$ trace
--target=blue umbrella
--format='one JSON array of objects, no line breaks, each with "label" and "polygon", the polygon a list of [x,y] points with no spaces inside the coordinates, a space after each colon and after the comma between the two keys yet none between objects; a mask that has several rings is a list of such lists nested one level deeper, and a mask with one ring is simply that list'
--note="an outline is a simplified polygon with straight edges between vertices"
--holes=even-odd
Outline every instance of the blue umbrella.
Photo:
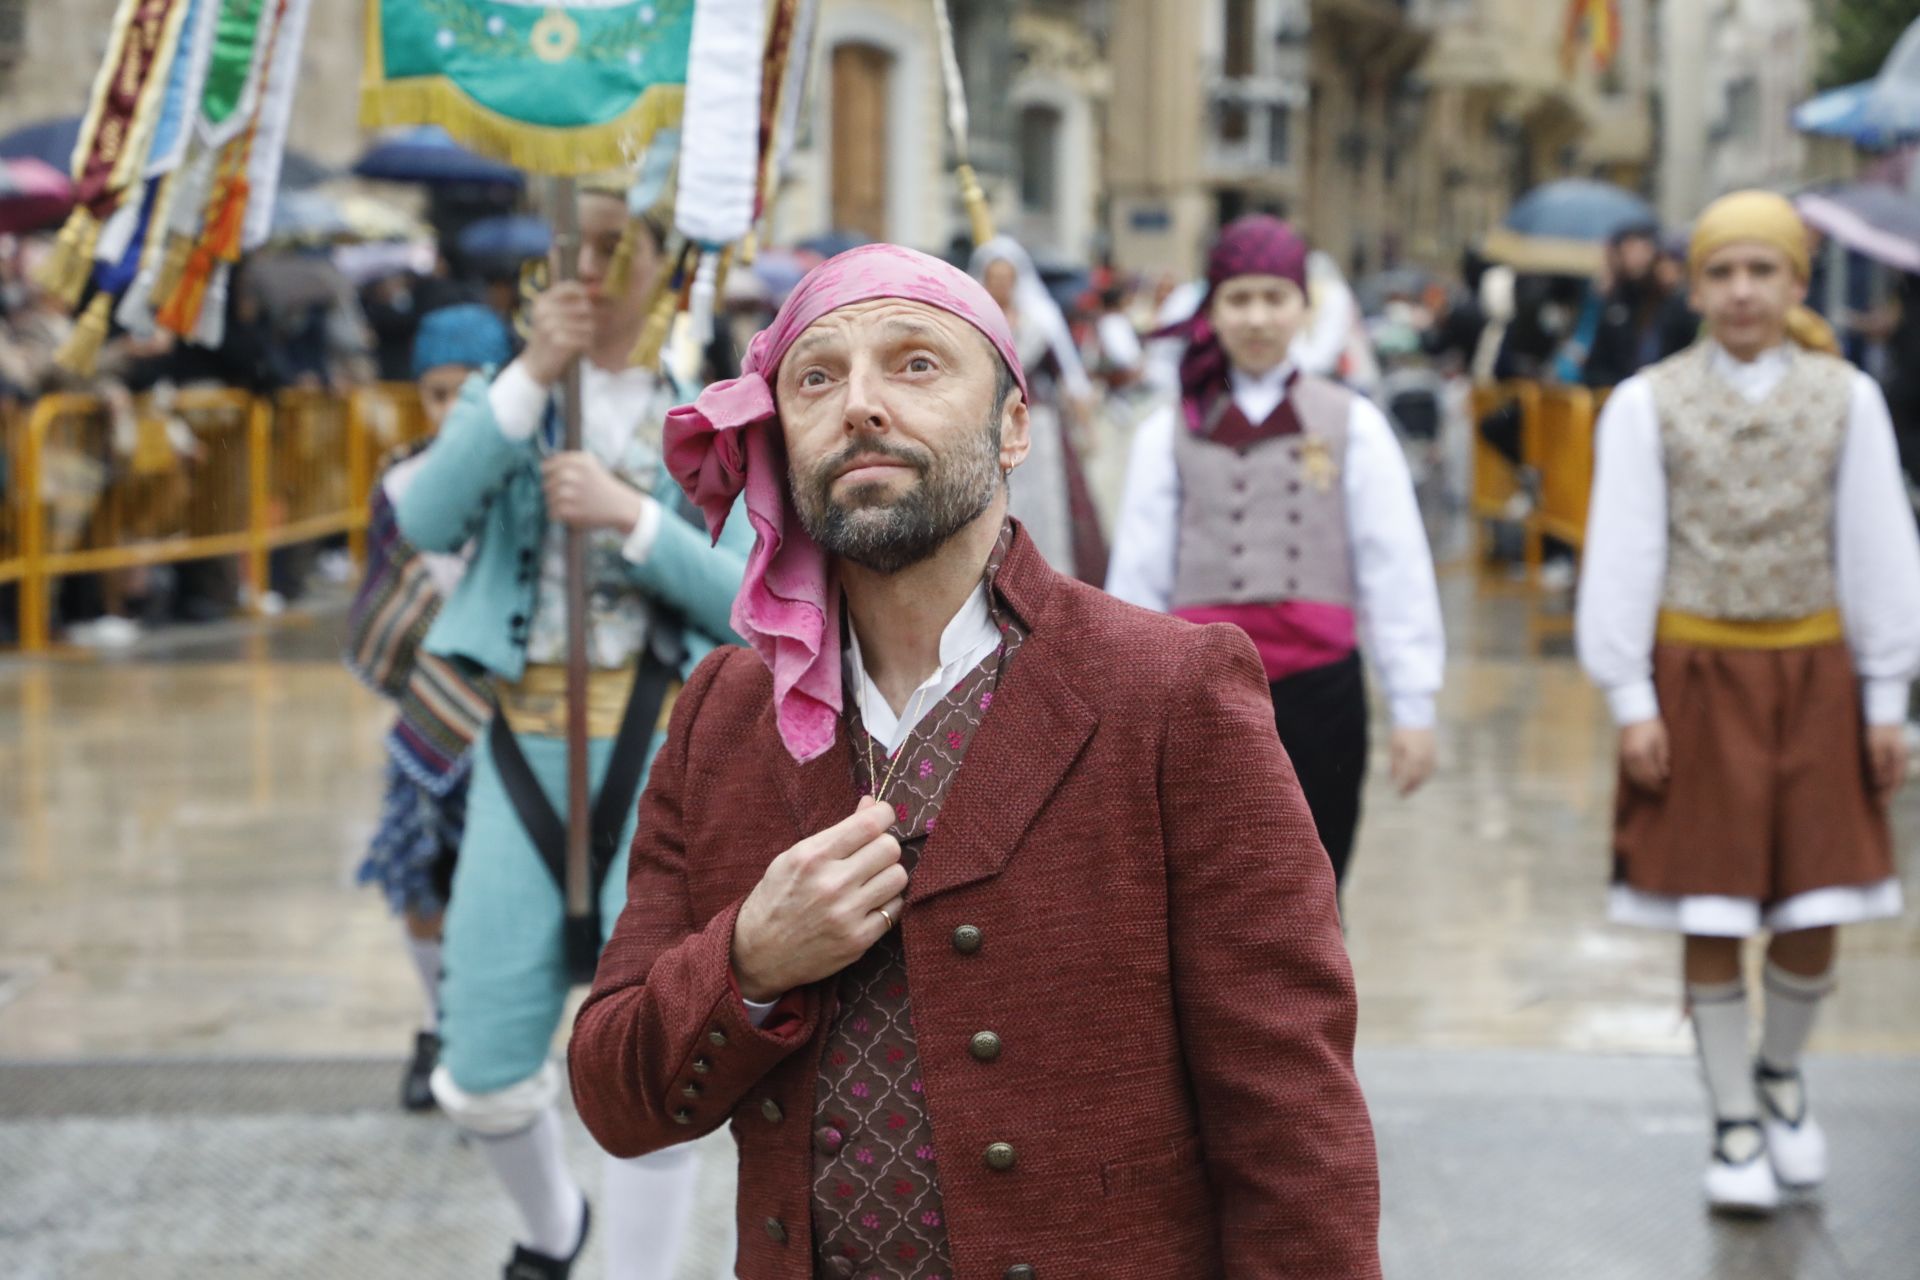
[{"label": "blue umbrella", "polygon": [[458,234],[457,245],[462,254],[471,257],[523,260],[546,257],[551,245],[551,230],[544,219],[530,215],[503,215],[480,219],[470,224]]},{"label": "blue umbrella", "polygon": [[1866,81],[1830,90],[1818,95],[1797,107],[1791,116],[1794,127],[1801,132],[1847,140],[1859,146],[1875,150],[1893,146],[1897,137],[1868,121],[1868,102],[1874,86],[1874,81]]},{"label": "blue umbrella", "polygon": [[1562,179],[1532,189],[1514,205],[1500,227],[1490,233],[1482,250],[1489,259],[1528,273],[1586,275],[1598,270],[1602,261],[1601,245],[1619,231],[1632,227],[1657,228],[1658,218],[1648,202],[1621,187],[1589,179]]},{"label": "blue umbrella", "polygon": [[1886,133],[1900,137],[1920,135],[1920,19],[1916,19],[1902,34],[1871,84],[1863,112],[1865,123]]},{"label": "blue umbrella", "polygon": [[518,187],[524,184],[524,175],[515,168],[470,152],[457,144],[445,130],[435,126],[419,126],[388,135],[365,152],[353,166],[352,172],[359,177],[401,182],[505,184]]}]

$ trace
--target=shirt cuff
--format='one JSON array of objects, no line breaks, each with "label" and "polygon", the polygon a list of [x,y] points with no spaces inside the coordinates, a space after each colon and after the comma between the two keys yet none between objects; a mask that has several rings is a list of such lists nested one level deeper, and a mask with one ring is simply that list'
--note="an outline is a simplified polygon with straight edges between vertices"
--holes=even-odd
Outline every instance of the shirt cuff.
[{"label": "shirt cuff", "polygon": [[1612,687],[1606,694],[1616,725],[1622,727],[1655,719],[1659,716],[1659,707],[1654,685],[1650,679],[1642,679]]},{"label": "shirt cuff", "polygon": [[764,1027],[766,1022],[778,1005],[779,1000],[764,1003],[747,1000],[741,996],[741,1001],[747,1012],[748,1021],[756,1028]]},{"label": "shirt cuff", "polygon": [[1863,681],[1864,714],[1867,724],[1877,726],[1903,724],[1906,720],[1909,702],[1909,681],[1897,678],[1878,678]]},{"label": "shirt cuff", "polygon": [[1400,694],[1389,696],[1389,713],[1393,727],[1397,729],[1431,729],[1436,722],[1435,699],[1431,694]]},{"label": "shirt cuff", "polygon": [[498,430],[507,440],[519,442],[531,439],[539,427],[550,395],[526,370],[522,361],[516,360],[498,375],[489,389],[488,400]]},{"label": "shirt cuff", "polygon": [[650,495],[643,495],[642,511],[622,547],[623,558],[635,565],[644,565],[649,558],[657,538],[663,512],[661,504]]}]

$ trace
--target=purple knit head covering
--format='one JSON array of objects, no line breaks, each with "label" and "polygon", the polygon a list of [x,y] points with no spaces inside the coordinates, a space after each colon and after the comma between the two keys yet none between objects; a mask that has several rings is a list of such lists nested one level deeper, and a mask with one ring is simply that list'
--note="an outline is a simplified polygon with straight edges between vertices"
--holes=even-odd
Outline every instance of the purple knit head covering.
[{"label": "purple knit head covering", "polygon": [[1211,326],[1208,315],[1215,292],[1227,280],[1250,275],[1276,276],[1293,282],[1306,293],[1309,246],[1286,222],[1270,215],[1256,214],[1241,217],[1223,229],[1209,255],[1207,267],[1208,290],[1190,319],[1162,330],[1155,336],[1182,336],[1189,342],[1180,364],[1182,405],[1190,430],[1201,432],[1213,402],[1227,391],[1228,358]]}]

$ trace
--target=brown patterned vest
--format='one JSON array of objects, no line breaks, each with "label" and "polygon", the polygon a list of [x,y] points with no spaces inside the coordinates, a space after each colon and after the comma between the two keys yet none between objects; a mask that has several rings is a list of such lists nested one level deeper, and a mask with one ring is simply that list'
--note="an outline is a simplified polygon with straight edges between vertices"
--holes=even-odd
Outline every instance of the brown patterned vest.
[{"label": "brown patterned vest", "polygon": [[[812,1206],[816,1276],[887,1280],[949,1280],[952,1272],[931,1122],[919,1067],[906,964],[898,928],[838,976],[838,1003],[824,1047],[816,1090]],[[881,779],[890,779],[881,801],[894,805],[904,867],[913,873],[973,736],[989,711],[1001,676],[1026,636],[1022,624],[991,587],[1011,543],[1011,524],[1005,526],[987,567],[989,609],[1003,636],[1002,645],[956,684],[911,730],[891,757],[866,731],[851,697],[846,720],[859,793],[870,794]]]},{"label": "brown patterned vest", "polygon": [[[1220,418],[1202,435],[1187,429],[1184,418],[1176,423],[1175,455],[1182,493],[1172,605],[1174,609],[1212,605],[1271,604],[1300,599],[1352,608],[1355,596],[1343,476],[1353,393],[1324,379],[1296,377],[1266,424],[1250,425],[1230,399],[1223,398]],[[1273,429],[1284,418],[1287,429]]]},{"label": "brown patterned vest", "polygon": [[1701,342],[1646,372],[1659,422],[1668,494],[1668,556],[1663,603],[1666,608],[1717,619],[1778,620],[1805,618],[1835,606],[1833,532],[1836,470],[1850,415],[1853,369],[1842,360],[1793,348],[1788,369],[1776,388],[1759,403],[1751,402],[1711,367],[1713,344]]}]

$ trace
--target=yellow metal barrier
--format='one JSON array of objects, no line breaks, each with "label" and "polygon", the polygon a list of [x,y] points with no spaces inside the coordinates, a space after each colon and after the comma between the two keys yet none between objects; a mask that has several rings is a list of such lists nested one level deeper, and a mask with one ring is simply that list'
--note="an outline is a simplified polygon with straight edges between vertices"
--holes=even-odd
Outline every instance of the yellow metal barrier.
[{"label": "yellow metal barrier", "polygon": [[270,400],[231,390],[182,391],[163,402],[148,397],[137,404],[129,440],[124,420],[118,430],[100,398],[84,394],[42,397],[24,423],[6,423],[7,471],[5,526],[0,532],[0,583],[19,581],[20,649],[43,651],[50,641],[50,590],[57,579],[194,559],[238,556],[253,601],[265,594],[269,552],[291,544],[346,534],[356,558],[362,553],[369,493],[380,454],[425,430],[412,387],[382,386],[341,398],[311,391],[287,391]]},{"label": "yellow metal barrier", "polygon": [[25,415],[16,413],[10,406],[0,405],[0,586],[16,582],[21,578],[24,566],[22,543],[23,514],[22,483],[22,455],[24,447]]}]

